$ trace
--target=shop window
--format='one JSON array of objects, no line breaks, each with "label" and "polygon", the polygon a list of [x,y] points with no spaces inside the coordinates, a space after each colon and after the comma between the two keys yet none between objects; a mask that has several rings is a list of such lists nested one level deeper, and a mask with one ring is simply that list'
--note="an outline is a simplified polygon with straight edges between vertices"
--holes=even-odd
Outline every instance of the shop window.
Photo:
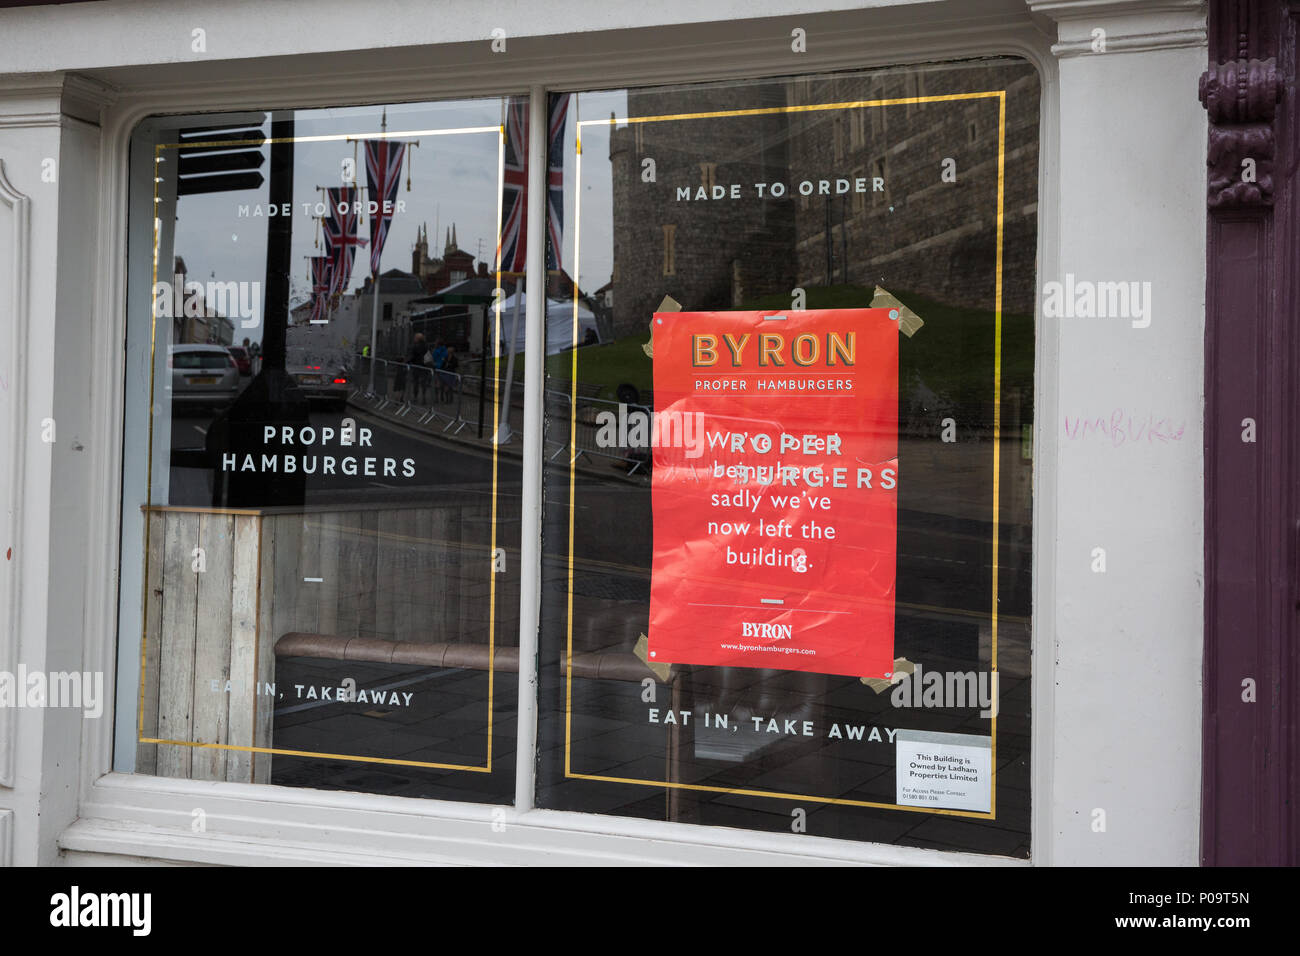
[{"label": "shop window", "polygon": [[[512,801],[517,759],[535,765],[537,807],[1023,857],[1029,856],[1032,452],[1019,439],[1032,424],[1039,95],[1035,71],[1021,60],[992,58],[912,69],[549,95],[547,224],[545,341],[528,343],[523,314],[527,98],[149,118],[132,138],[128,337],[117,769],[140,774],[491,803]],[[522,580],[540,594],[537,751],[515,753]],[[521,489],[541,487],[543,529],[539,567],[520,566]],[[541,473],[520,466],[525,385],[543,396]],[[247,334],[262,352],[249,377],[204,363]],[[189,291],[181,260],[206,282],[200,322],[171,319]],[[939,174],[965,132],[970,172],[950,185]],[[546,383],[523,381],[523,352],[544,348]],[[387,303],[355,292],[382,272]],[[896,103],[900,89],[929,102]]]},{"label": "shop window", "polygon": [[[611,334],[603,345],[577,349],[566,326],[549,330],[567,360],[548,366],[548,389],[568,400],[547,408],[538,791],[539,807],[1017,856],[1029,853],[1031,474],[1019,434],[1032,420],[1036,219],[1023,211],[1037,196],[1038,91],[1033,68],[1016,60],[996,59],[932,67],[924,84],[909,70],[574,94],[580,116],[619,116],[582,123],[583,161],[566,189],[582,194],[581,214],[561,224],[578,296],[613,279]],[[940,182],[941,163],[977,116],[982,134],[970,153],[984,167],[953,188]],[[655,138],[659,179],[646,184],[621,159],[626,122]],[[668,246],[667,211],[675,218],[672,272],[625,261],[612,273],[610,250]],[[843,163],[844,125],[859,110],[872,131],[870,174]],[[696,198],[699,165],[718,162],[726,199]],[[840,465],[871,471],[870,485],[833,487]],[[927,103],[878,103],[904,92]]]},{"label": "shop window", "polygon": [[[154,118],[143,123],[132,137],[132,241],[154,256],[130,259],[129,348],[140,374],[130,376],[123,520],[123,661],[117,768],[161,776],[500,803],[513,800],[519,596],[519,463],[501,450],[519,442],[520,408],[508,398],[522,383],[520,304],[526,99]],[[181,256],[204,284],[223,335],[250,336],[262,359],[250,372],[195,366],[191,358],[220,350],[166,319],[187,294],[165,267]],[[479,286],[441,298],[458,231],[502,257],[484,262]],[[382,312],[371,283],[384,275]]]}]

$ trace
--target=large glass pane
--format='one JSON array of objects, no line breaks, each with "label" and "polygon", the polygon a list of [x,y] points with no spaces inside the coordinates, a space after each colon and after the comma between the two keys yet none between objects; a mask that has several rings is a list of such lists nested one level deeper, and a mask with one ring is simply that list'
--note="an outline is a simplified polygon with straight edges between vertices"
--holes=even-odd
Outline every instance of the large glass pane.
[{"label": "large glass pane", "polygon": [[128,437],[123,565],[142,562],[141,592],[124,591],[123,695],[140,707],[118,765],[156,775],[509,803],[513,793],[518,654],[521,363],[507,333],[521,312],[524,125],[528,102],[523,98],[154,118],[134,136]]},{"label": "large glass pane", "polygon": [[1026,857],[1029,852],[1031,496],[1039,81],[1027,63],[993,59],[858,73],[573,94],[569,110],[580,118],[563,143],[564,203],[553,202],[565,290],[548,309],[547,405],[539,804],[548,807]]}]

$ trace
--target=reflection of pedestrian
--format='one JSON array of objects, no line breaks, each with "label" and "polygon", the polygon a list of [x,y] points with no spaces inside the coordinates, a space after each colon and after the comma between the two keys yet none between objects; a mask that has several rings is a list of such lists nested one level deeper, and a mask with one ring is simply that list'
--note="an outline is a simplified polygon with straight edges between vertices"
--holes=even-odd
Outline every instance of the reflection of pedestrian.
[{"label": "reflection of pedestrian", "polygon": [[404,360],[405,356],[399,356],[396,363],[396,371],[393,384],[394,396],[396,400],[404,400],[407,375],[407,368]]},{"label": "reflection of pedestrian", "polygon": [[412,401],[417,404],[426,404],[428,399],[430,371],[425,360],[429,351],[423,333],[416,333],[407,356],[407,364],[411,366],[410,372],[412,380],[413,392]]},{"label": "reflection of pedestrian", "polygon": [[453,400],[453,394],[458,378],[456,372],[458,365],[458,360],[456,356],[454,347],[448,346],[441,368],[436,371],[438,379],[438,400],[449,402]]},{"label": "reflection of pedestrian", "polygon": [[444,399],[444,388],[441,373],[446,361],[447,353],[447,348],[443,340],[440,338],[435,341],[431,354],[432,359],[431,372],[435,381],[435,401],[441,403]]}]

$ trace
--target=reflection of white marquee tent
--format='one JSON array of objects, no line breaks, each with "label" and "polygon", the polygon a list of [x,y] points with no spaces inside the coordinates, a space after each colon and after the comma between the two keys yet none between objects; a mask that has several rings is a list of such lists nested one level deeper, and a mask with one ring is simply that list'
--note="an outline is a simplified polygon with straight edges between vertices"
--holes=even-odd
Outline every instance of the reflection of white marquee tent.
[{"label": "reflection of white marquee tent", "polygon": [[[546,313],[546,354],[557,354],[574,344],[573,320],[574,312],[572,299],[548,299]],[[518,305],[518,321],[514,347],[519,354],[525,350],[525,325],[526,295],[521,290],[503,300],[501,311],[501,341],[509,348],[511,328],[515,318],[516,305]],[[590,328],[599,337],[595,315],[580,301],[577,312],[578,323],[577,343],[581,344]],[[489,308],[489,319],[495,322],[495,309]]]}]

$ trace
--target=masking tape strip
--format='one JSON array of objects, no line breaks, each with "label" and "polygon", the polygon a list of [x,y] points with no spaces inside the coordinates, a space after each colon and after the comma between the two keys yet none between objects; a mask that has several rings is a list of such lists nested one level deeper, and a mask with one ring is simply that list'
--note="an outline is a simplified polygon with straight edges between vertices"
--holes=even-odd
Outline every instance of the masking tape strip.
[{"label": "masking tape strip", "polygon": [[898,309],[900,314],[898,319],[900,332],[910,338],[924,325],[923,320],[891,294],[877,284],[870,307]]},{"label": "masking tape strip", "polygon": [[659,678],[661,682],[668,683],[671,671],[671,664],[657,663],[648,661],[648,637],[643,632],[640,636],[633,649],[633,653]]},{"label": "masking tape strip", "polygon": [[901,680],[903,676],[915,673],[915,665],[904,658],[895,658],[893,670],[889,679],[881,678],[860,678],[861,682],[869,687],[877,694]]},{"label": "masking tape strip", "polygon": [[[682,311],[682,305],[669,295],[665,295],[659,306],[656,310],[656,313],[660,313],[677,312]],[[642,348],[647,357],[653,359],[653,321],[651,324],[651,338],[648,342],[643,344]]]}]

